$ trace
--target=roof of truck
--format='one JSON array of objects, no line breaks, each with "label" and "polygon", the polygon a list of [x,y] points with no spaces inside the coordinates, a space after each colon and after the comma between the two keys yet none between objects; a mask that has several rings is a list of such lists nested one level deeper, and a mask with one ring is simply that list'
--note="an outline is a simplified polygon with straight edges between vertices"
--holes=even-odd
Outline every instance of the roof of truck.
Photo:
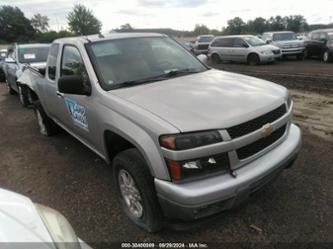
[{"label": "roof of truck", "polygon": [[119,39],[133,38],[150,37],[165,37],[167,36],[163,34],[153,33],[125,33],[117,33],[113,32],[115,33],[104,34],[100,34],[85,36],[70,37],[66,38],[61,38],[54,41],[54,42],[59,43],[65,43],[70,42],[68,43],[79,42],[86,43],[106,40]]},{"label": "roof of truck", "polygon": [[48,47],[52,44],[38,43],[32,43],[30,44],[17,44],[18,47],[23,48],[27,48],[42,47]]}]

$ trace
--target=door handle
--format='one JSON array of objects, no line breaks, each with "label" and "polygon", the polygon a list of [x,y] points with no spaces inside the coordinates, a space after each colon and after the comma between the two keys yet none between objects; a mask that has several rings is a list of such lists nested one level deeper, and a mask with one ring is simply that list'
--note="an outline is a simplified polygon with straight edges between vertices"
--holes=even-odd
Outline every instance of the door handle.
[{"label": "door handle", "polygon": [[56,93],[59,98],[63,98],[64,96],[64,94],[58,91]]}]

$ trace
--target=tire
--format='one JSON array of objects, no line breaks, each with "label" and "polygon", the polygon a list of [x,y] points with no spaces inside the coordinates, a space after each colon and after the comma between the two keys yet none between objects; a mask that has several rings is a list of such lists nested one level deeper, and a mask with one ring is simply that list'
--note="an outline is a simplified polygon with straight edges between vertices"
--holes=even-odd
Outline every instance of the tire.
[{"label": "tire", "polygon": [[259,64],[260,63],[260,59],[258,55],[256,54],[250,54],[248,57],[247,61],[249,65],[254,66]]},{"label": "tire", "polygon": [[214,64],[218,64],[221,63],[221,59],[219,55],[217,54],[213,54],[212,56],[212,60]]},{"label": "tire", "polygon": [[11,87],[9,83],[6,81],[7,89],[8,89],[8,93],[11,95],[15,95],[16,93]]},{"label": "tire", "polygon": [[[161,209],[160,208],[154,186],[153,176],[151,176],[145,161],[137,149],[128,149],[118,154],[114,159],[112,164],[117,193],[123,211],[131,221],[148,232],[158,232],[162,227],[163,222]],[[129,179],[128,175],[133,179],[127,181],[123,179]],[[129,191],[128,189],[132,189],[134,191]],[[133,188],[128,186],[135,186]],[[129,184],[130,181],[133,184]],[[128,192],[132,192],[129,195]],[[128,204],[132,202],[132,205]]]},{"label": "tire", "polygon": [[34,104],[34,108],[36,117],[39,127],[40,133],[45,136],[51,136],[56,134],[59,133],[60,129],[60,127],[52,120],[48,117],[39,101],[36,101],[32,104]]},{"label": "tire", "polygon": [[327,50],[323,53],[322,58],[323,62],[327,63],[331,61],[332,59],[328,50]]},{"label": "tire", "polygon": [[296,55],[297,60],[304,60],[305,56],[305,54],[303,53]]},{"label": "tire", "polygon": [[17,85],[18,89],[18,93],[21,105],[24,107],[27,107],[30,103],[28,95],[29,94],[29,90],[26,86],[19,84]]}]

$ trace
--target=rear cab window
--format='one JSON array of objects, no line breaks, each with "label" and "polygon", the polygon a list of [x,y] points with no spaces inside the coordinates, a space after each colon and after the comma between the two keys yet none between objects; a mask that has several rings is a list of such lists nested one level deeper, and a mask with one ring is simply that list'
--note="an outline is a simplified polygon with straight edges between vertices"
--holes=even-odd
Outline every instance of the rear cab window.
[{"label": "rear cab window", "polygon": [[57,59],[59,51],[59,44],[52,44],[52,46],[51,46],[48,58],[48,62],[47,73],[49,79],[53,81],[54,81],[56,77],[57,67]]}]

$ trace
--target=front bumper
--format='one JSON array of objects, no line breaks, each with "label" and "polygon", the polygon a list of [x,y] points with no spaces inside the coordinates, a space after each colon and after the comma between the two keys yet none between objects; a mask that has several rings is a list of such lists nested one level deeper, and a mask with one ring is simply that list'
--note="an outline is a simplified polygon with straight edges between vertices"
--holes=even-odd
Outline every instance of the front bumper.
[{"label": "front bumper", "polygon": [[163,180],[155,179],[155,185],[160,204],[166,217],[175,218],[185,220],[190,220],[197,219],[212,215],[235,206],[247,199],[252,193],[256,191],[264,185],[269,182],[285,168],[289,167],[296,158],[301,146],[301,130],[296,126],[291,124],[288,136],[285,140],[273,149],[257,159],[236,170],[237,177],[235,178],[228,174],[225,174],[197,181],[181,184],[177,184]]},{"label": "front bumper", "polygon": [[267,54],[269,55],[264,54],[260,54],[260,61],[263,63],[273,62],[275,59],[275,58],[274,54]]},{"label": "front bumper", "polygon": [[305,47],[301,47],[297,48],[287,48],[289,49],[282,48],[281,51],[282,55],[296,55],[304,53],[305,49]]}]

